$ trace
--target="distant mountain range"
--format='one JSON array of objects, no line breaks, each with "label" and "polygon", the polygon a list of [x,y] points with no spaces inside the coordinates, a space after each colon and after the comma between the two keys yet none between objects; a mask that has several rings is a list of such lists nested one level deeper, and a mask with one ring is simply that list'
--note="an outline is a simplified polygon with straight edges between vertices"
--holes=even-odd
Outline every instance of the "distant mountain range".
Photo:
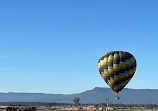
[{"label": "distant mountain range", "polygon": [[35,93],[0,93],[0,102],[48,102],[67,103],[73,103],[73,98],[78,97],[80,98],[80,102],[83,103],[103,103],[105,102],[105,98],[109,98],[109,100],[113,103],[132,104],[158,104],[158,89],[130,89],[126,88],[122,90],[119,94],[120,100],[116,100],[114,99],[115,95],[114,94],[110,88],[101,88],[97,87],[91,90],[88,90],[84,92],[76,94],[53,94]]}]

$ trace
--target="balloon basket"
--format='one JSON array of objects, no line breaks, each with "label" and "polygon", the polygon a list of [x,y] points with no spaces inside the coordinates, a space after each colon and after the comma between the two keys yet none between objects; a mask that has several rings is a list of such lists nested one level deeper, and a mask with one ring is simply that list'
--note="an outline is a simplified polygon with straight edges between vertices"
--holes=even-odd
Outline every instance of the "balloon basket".
[{"label": "balloon basket", "polygon": [[117,96],[116,95],[115,100],[119,100],[119,97]]}]

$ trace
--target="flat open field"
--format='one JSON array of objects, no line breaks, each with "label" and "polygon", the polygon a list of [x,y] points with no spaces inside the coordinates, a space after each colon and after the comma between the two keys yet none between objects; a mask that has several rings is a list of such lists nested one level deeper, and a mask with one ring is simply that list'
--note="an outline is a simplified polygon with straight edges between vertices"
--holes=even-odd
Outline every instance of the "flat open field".
[{"label": "flat open field", "polygon": [[59,110],[61,109],[57,110],[53,110],[43,109],[41,110],[36,110],[39,111],[158,111],[158,109],[126,109],[112,110]]},{"label": "flat open field", "polygon": [[92,105],[88,106],[87,106],[85,110],[84,108],[86,107],[81,107],[83,108],[79,110],[77,109],[78,107],[60,106],[49,106],[51,107],[43,106],[0,106],[0,111],[158,111],[158,107],[156,110],[156,107],[152,108],[136,107],[115,107],[111,108],[113,107],[107,107],[112,109],[110,110],[106,110],[106,107],[103,107],[103,110],[100,106],[97,110],[93,107],[90,106]]}]

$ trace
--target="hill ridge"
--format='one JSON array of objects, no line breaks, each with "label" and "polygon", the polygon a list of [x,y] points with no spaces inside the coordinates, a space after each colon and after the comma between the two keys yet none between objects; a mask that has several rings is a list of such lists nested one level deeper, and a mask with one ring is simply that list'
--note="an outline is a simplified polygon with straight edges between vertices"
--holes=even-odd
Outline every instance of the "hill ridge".
[{"label": "hill ridge", "polygon": [[114,98],[115,96],[113,92],[110,88],[96,87],[91,90],[84,91],[80,93],[70,94],[55,94],[37,93],[26,93],[22,92],[22,93],[17,92],[13,92],[5,93],[0,92],[0,102],[13,102],[11,101],[18,102],[22,101],[25,102],[47,102],[66,103],[73,103],[73,98],[78,97],[80,98],[80,102],[83,103],[103,103],[105,102],[105,98],[109,98],[111,102],[117,104],[115,103],[129,104],[133,103],[134,104],[158,104],[158,89],[136,89],[126,88],[122,90],[119,94],[120,100],[116,101]]}]

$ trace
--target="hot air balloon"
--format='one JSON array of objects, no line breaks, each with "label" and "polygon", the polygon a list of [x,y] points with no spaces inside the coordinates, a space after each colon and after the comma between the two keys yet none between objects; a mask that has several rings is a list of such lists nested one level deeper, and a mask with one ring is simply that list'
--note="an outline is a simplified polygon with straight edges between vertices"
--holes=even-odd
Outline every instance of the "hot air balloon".
[{"label": "hot air balloon", "polygon": [[113,91],[116,96],[115,99],[119,99],[118,95],[117,97],[118,92],[120,92],[127,84],[130,81],[134,74],[136,70],[136,60],[133,55],[128,52],[122,51],[109,51],[111,52],[104,53],[100,58],[98,62],[98,67],[100,74],[104,80]]}]

